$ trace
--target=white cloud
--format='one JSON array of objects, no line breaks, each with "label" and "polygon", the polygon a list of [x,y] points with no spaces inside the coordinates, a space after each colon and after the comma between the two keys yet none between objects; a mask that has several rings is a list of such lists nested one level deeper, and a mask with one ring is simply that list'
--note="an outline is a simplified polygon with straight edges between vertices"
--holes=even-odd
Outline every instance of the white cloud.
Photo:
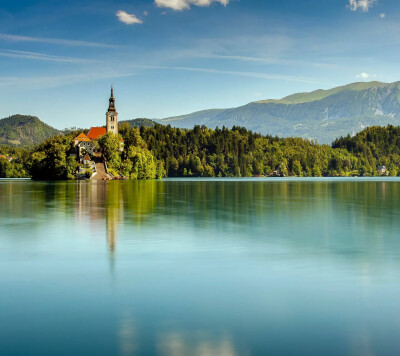
[{"label": "white cloud", "polygon": [[0,40],[10,41],[15,42],[30,42],[45,43],[59,45],[74,46],[93,47],[110,48],[114,48],[117,46],[105,44],[93,42],[81,41],[64,39],[50,38],[35,37],[15,35],[9,34],[0,33]]},{"label": "white cloud", "polygon": [[380,18],[384,19],[386,16],[386,14],[385,13],[381,13],[380,16]]},{"label": "white cloud", "polygon": [[375,78],[377,76],[376,74],[372,75],[365,72],[363,72],[356,75],[356,77],[360,79],[366,80],[367,79]]},{"label": "white cloud", "polygon": [[28,59],[44,61],[62,62],[73,63],[80,63],[91,62],[88,60],[79,58],[67,57],[43,54],[44,53],[33,52],[14,50],[0,50],[0,56],[3,57],[17,58],[24,59]]},{"label": "white cloud", "polygon": [[127,12],[120,10],[116,13],[116,15],[120,21],[128,25],[137,24],[141,24],[144,22],[136,16],[137,15],[127,13]]},{"label": "white cloud", "polygon": [[376,4],[377,0],[349,0],[349,2],[348,9],[349,7],[351,11],[356,11],[359,9],[364,12],[368,12],[369,8]]},{"label": "white cloud", "polygon": [[149,12],[148,14],[148,11],[144,11],[143,14],[144,16],[148,16]]},{"label": "white cloud", "polygon": [[181,11],[185,9],[189,9],[191,5],[199,6],[201,7],[205,7],[209,6],[213,3],[219,3],[225,6],[228,5],[230,0],[155,0],[155,3],[157,7],[168,8],[172,9],[176,11]]},{"label": "white cloud", "polygon": [[98,71],[79,74],[71,74],[59,76],[29,77],[20,78],[20,76],[14,77],[0,77],[0,87],[14,87],[19,89],[17,90],[28,90],[34,88],[46,88],[61,87],[67,85],[84,82],[92,82],[111,79],[134,76],[136,74],[130,73],[106,72],[103,69]]},{"label": "white cloud", "polygon": [[294,76],[275,74],[271,74],[259,72],[251,72],[233,71],[214,69],[193,67],[171,66],[140,65],[131,65],[131,67],[138,68],[149,69],[172,70],[182,71],[197,72],[205,73],[226,75],[247,77],[264,79],[275,80],[279,80],[299,82],[305,83],[325,85],[332,85],[332,83],[321,82],[310,78],[299,76]]}]

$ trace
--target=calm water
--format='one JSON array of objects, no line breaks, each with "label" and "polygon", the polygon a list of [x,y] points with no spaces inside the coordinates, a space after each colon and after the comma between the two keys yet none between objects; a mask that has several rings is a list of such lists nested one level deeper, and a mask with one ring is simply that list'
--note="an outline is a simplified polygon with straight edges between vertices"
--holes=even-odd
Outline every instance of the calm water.
[{"label": "calm water", "polygon": [[305,355],[400,355],[400,180],[243,180],[172,180],[141,182],[99,182],[41,183],[14,181],[0,181],[0,355]]}]

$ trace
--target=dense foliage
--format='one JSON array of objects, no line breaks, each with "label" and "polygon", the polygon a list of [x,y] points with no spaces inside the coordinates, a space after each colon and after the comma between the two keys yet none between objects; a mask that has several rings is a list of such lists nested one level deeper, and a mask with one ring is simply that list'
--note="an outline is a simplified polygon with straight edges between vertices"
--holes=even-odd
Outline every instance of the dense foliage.
[{"label": "dense foliage", "polygon": [[[153,127],[133,128],[126,122],[120,126],[120,137],[110,134],[104,136],[98,141],[105,159],[111,172],[132,179],[151,179],[163,177],[227,177],[274,176],[373,176],[378,174],[377,167],[384,164],[392,175],[397,175],[400,167],[400,128],[391,126],[385,127],[371,127],[353,137],[347,136],[335,141],[331,147],[299,138],[281,138],[257,134],[240,127],[211,129],[204,127],[196,126],[191,131],[157,124]],[[72,141],[78,132],[73,132],[65,136],[52,137],[33,149],[26,150],[0,146],[0,154],[12,155],[14,160],[0,159],[0,177],[17,177],[30,176],[36,179],[73,179],[78,166],[76,159],[70,155],[73,145]]]},{"label": "dense foliage", "polygon": [[56,136],[47,140],[36,148],[31,154],[29,163],[31,175],[33,179],[48,180],[73,179],[75,178],[75,174],[78,164],[75,158],[68,155],[68,153],[72,148],[72,135],[67,136]]},{"label": "dense foliage", "polygon": [[0,158],[0,178],[22,178],[29,177],[30,174],[27,168],[26,164],[29,160],[30,152],[25,149],[20,149],[8,146],[0,146],[0,156],[12,157],[12,160],[10,161],[6,158]]},{"label": "dense foliage", "polygon": [[362,166],[367,172],[373,170],[376,166],[383,165],[389,169],[389,173],[396,176],[398,174],[400,166],[400,127],[395,127],[390,125],[386,127],[380,127],[376,126],[367,128],[353,137],[349,135],[336,140],[333,142],[332,147],[344,149],[353,154],[362,164]]},{"label": "dense foliage", "polygon": [[[122,132],[124,139],[123,143],[121,142],[121,138],[111,134],[106,134],[100,138],[99,143],[103,153],[103,155],[109,166],[113,171],[130,179],[152,179],[164,177],[164,171],[162,161],[156,160],[154,156],[140,136],[139,128],[129,128],[128,124],[122,126],[121,132]],[[122,144],[124,149],[122,150]]]},{"label": "dense foliage", "polygon": [[155,121],[150,119],[142,118],[138,118],[136,119],[128,120],[124,121],[120,121],[120,126],[122,123],[122,125],[126,123],[132,128],[139,128],[143,126],[146,127],[154,127],[158,122]]},{"label": "dense foliage", "polygon": [[195,126],[193,130],[184,130],[167,126],[157,125],[153,128],[140,128],[140,134],[156,158],[163,161],[168,177],[191,176],[220,177],[270,175],[319,176],[323,175],[328,176],[357,174],[358,160],[344,149],[333,150],[329,145],[321,145],[298,138],[281,139],[274,137],[257,134],[240,127],[234,127],[230,130],[226,128],[212,130],[205,127]]}]

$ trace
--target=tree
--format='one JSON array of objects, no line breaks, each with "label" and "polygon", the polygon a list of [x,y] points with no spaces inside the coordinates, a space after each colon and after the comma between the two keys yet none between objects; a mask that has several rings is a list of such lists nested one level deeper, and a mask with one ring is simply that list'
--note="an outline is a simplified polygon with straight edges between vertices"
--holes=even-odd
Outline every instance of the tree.
[{"label": "tree", "polygon": [[76,168],[76,162],[72,159],[67,158],[67,152],[71,149],[72,141],[68,136],[56,136],[47,140],[36,149],[31,156],[32,160],[31,169],[32,178],[42,180],[50,180],[73,179],[74,175],[73,174]]},{"label": "tree", "polygon": [[104,158],[111,167],[117,170],[120,168],[121,161],[120,152],[120,148],[121,142],[120,137],[110,132],[100,137],[98,141]]}]

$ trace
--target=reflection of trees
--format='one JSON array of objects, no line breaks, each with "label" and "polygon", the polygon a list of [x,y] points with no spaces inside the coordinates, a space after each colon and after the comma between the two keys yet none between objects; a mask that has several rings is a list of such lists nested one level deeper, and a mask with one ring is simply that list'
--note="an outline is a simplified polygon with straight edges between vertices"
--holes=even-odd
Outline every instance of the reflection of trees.
[{"label": "reflection of trees", "polygon": [[84,217],[88,215],[92,221],[101,220],[105,220],[108,247],[110,252],[113,254],[116,248],[118,237],[118,225],[123,221],[127,220],[131,223],[136,224],[140,224],[147,219],[154,213],[156,206],[155,194],[161,194],[163,185],[155,181],[99,181],[91,183],[81,182],[78,186],[75,205],[77,216]]},{"label": "reflection of trees", "polygon": [[110,253],[113,254],[115,250],[118,236],[118,225],[119,221],[123,220],[123,213],[124,199],[122,193],[122,191],[117,184],[110,183],[106,182],[102,182],[103,186],[105,190],[105,199],[104,203],[105,211],[106,226],[107,236],[107,241]]},{"label": "reflection of trees", "polygon": [[218,236],[218,232],[231,233],[231,238],[259,240],[268,238],[276,242],[282,240],[301,251],[310,247],[325,249],[338,254],[355,252],[354,257],[365,252],[368,245],[379,253],[390,253],[392,244],[386,230],[394,231],[400,224],[397,214],[400,207],[400,184],[395,181],[370,181],[356,180],[352,181],[318,180],[313,181],[243,180],[211,180],[207,181],[187,180],[166,180],[162,181],[64,182],[51,183],[35,182],[1,182],[0,187],[0,219],[29,219],[31,229],[46,223],[56,213],[58,217],[69,216],[79,224],[88,222],[98,234],[106,232],[110,252],[115,250],[118,237],[118,227],[121,222],[131,226],[165,224],[180,226],[181,223],[190,224],[196,228],[210,230],[210,236]]},{"label": "reflection of trees", "polygon": [[[276,259],[279,266],[284,266],[288,257],[288,268],[306,265],[292,262],[298,258],[308,266],[317,267],[333,261],[334,269],[354,268],[372,278],[398,265],[398,241],[400,197],[400,183],[390,181],[266,181],[262,180],[186,181],[165,180],[161,181],[61,182],[56,183],[22,182],[0,183],[0,233],[10,231],[15,227],[2,229],[8,220],[33,232],[27,238],[40,240],[42,236],[34,231],[39,225],[44,230],[49,221],[57,220],[75,223],[79,239],[79,228],[90,226],[96,244],[102,247],[107,241],[111,263],[117,253],[117,241],[146,237],[147,231],[166,239],[163,246],[178,240],[170,233],[175,229],[179,238],[186,233],[207,239],[204,244],[211,248],[233,248],[233,252],[248,254],[247,261],[256,262]],[[217,293],[209,294],[208,304],[192,302],[209,287],[224,286],[218,278],[212,286],[208,280],[201,286],[201,277],[185,272],[175,282],[167,280],[157,289],[164,292],[161,297],[146,292],[152,289],[151,274],[144,275],[146,282],[138,279],[137,288],[126,289],[129,282],[124,284],[124,294],[135,296],[136,301],[124,301],[129,305],[133,305],[139,321],[136,325],[127,318],[122,321],[120,327],[121,350],[128,354],[137,347],[142,347],[150,339],[153,353],[168,354],[245,354],[230,340],[235,340],[238,331],[224,335],[224,323],[218,326],[214,334],[199,335],[190,331],[197,314],[189,310],[206,310],[205,316],[210,315],[210,309],[202,309],[206,305],[224,305],[214,300]],[[168,328],[160,327],[156,321],[163,321],[165,315],[157,315],[161,309],[170,310],[170,318],[174,321],[175,311],[174,307],[189,311],[188,318]],[[183,286],[192,276],[197,285],[188,296],[186,308],[171,287]],[[130,266],[136,273],[126,272],[133,282],[142,273],[140,260]],[[165,301],[161,308],[151,311],[142,311],[141,306],[160,304],[161,298]],[[189,253],[204,243],[197,238],[196,245],[189,245]],[[159,248],[155,243],[148,256],[154,257]],[[138,249],[154,242],[141,240]],[[216,261],[215,268],[224,268],[224,261]],[[121,282],[125,282],[124,271],[118,270]],[[69,243],[67,231],[59,234]],[[185,265],[178,260],[176,266],[185,270]],[[134,256],[135,252],[127,246],[127,253]],[[21,244],[22,248],[33,248],[31,244]],[[217,259],[225,254],[220,253],[210,257]],[[177,278],[177,269],[170,268]],[[0,241],[9,237],[2,235]],[[168,258],[174,255],[167,251]],[[203,322],[198,322],[201,331]],[[151,268],[144,266],[148,273]],[[195,231],[202,231],[198,236]],[[265,272],[274,274],[273,270]]]}]

